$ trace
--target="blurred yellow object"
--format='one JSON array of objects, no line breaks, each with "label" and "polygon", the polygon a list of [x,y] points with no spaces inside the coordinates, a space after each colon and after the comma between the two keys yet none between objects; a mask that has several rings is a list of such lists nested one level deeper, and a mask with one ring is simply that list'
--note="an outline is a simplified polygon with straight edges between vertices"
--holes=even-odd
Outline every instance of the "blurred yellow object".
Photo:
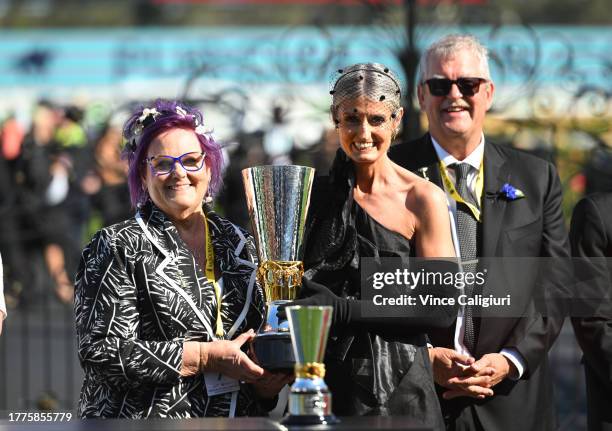
[{"label": "blurred yellow object", "polygon": [[55,139],[62,148],[84,147],[87,143],[87,136],[83,128],[79,124],[73,123],[69,123],[63,125],[58,128],[55,135]]}]

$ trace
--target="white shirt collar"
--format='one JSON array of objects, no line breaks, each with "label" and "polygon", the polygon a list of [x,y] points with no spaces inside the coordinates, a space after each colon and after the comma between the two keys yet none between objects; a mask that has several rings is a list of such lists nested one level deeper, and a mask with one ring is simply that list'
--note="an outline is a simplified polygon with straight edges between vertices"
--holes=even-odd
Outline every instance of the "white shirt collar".
[{"label": "white shirt collar", "polygon": [[484,149],[485,139],[483,133],[481,140],[479,144],[464,160],[460,161],[450,154],[443,148],[440,145],[435,139],[434,137],[430,135],[433,145],[439,160],[447,167],[455,163],[467,163],[469,164],[478,171],[482,162],[484,154]]}]

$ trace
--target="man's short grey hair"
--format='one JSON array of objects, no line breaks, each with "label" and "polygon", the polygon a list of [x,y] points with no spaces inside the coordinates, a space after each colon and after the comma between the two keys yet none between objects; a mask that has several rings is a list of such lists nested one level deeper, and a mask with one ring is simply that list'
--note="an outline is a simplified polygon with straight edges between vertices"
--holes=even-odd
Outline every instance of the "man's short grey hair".
[{"label": "man's short grey hair", "polygon": [[467,51],[472,53],[479,58],[481,66],[481,72],[483,76],[478,77],[490,79],[490,72],[488,62],[489,56],[487,48],[481,44],[479,40],[472,35],[466,34],[453,34],[445,36],[432,44],[427,48],[421,57],[419,64],[418,77],[418,83],[422,83],[424,79],[429,79],[429,68],[430,60],[435,59],[439,59],[443,60],[452,58],[461,51]]}]

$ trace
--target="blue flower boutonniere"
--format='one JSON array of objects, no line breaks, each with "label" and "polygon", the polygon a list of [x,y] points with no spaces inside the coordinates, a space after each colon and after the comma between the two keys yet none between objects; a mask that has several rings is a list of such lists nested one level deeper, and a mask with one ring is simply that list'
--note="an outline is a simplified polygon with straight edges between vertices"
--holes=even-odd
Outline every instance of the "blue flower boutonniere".
[{"label": "blue flower boutonniere", "polygon": [[506,198],[506,199],[511,201],[523,198],[525,197],[525,195],[521,190],[516,188],[510,184],[509,183],[505,183],[500,190],[500,194]]},{"label": "blue flower boutonniere", "polygon": [[505,183],[498,192],[487,192],[487,197],[493,199],[497,200],[502,198],[508,201],[512,201],[520,199],[525,198],[525,194],[521,190],[516,188],[509,183]]}]

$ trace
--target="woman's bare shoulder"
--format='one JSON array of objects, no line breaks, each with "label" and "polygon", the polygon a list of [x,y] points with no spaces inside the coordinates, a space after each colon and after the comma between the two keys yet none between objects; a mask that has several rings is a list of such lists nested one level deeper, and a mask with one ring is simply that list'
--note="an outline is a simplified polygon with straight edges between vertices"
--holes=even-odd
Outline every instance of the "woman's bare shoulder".
[{"label": "woman's bare shoulder", "polygon": [[406,185],[407,195],[407,203],[409,209],[418,213],[420,209],[433,209],[446,208],[447,204],[446,196],[443,190],[435,184],[405,169],[400,167],[398,173]]}]

